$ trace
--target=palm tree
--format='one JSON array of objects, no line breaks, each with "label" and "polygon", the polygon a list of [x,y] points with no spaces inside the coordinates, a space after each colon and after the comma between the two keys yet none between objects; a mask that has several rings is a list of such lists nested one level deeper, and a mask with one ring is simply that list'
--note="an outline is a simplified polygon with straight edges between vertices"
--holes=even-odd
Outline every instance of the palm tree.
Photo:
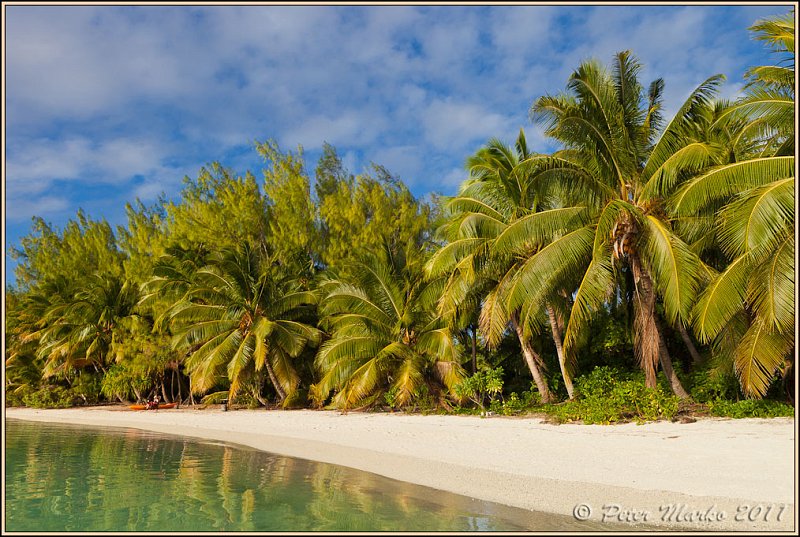
[{"label": "palm tree", "polygon": [[543,304],[560,289],[576,289],[563,341],[565,354],[575,353],[579,335],[598,308],[604,307],[628,273],[632,276],[634,295],[634,348],[649,387],[654,387],[659,362],[677,396],[688,397],[673,369],[655,304],[660,297],[666,319],[671,325],[687,324],[699,286],[710,277],[710,270],[676,233],[663,201],[688,175],[704,169],[722,157],[720,148],[705,141],[696,130],[696,118],[706,110],[722,76],[711,77],[696,88],[663,130],[660,112],[663,80],[653,81],[646,96],[638,79],[639,63],[626,51],[615,56],[612,73],[593,60],[585,62],[570,76],[567,94],[537,98],[531,110],[532,118],[545,124],[547,134],[563,143],[565,148],[553,155],[534,158],[539,181],[560,183],[566,187],[560,191],[562,210],[547,218],[533,215],[511,225],[496,248],[516,253],[536,245],[537,249],[520,268],[509,291],[508,308],[529,304]]},{"label": "palm tree", "polygon": [[736,137],[754,150],[746,158],[732,161],[701,174],[686,183],[670,200],[670,206],[676,217],[703,218],[713,223],[717,233],[712,234],[723,253],[727,264],[706,289],[694,309],[694,327],[702,342],[712,342],[717,354],[732,365],[744,393],[752,397],[763,397],[778,370],[786,374],[791,367],[791,351],[794,345],[794,255],[794,86],[794,20],[791,14],[760,21],[751,28],[759,39],[769,42],[777,52],[790,53],[788,66],[758,66],[749,71],[750,82],[745,96],[719,114],[713,126],[724,129],[734,121],[740,122]]},{"label": "palm tree", "polygon": [[45,359],[43,373],[45,377],[58,375],[67,376],[71,370],[91,366],[104,372],[112,360],[112,350],[120,320],[133,315],[139,294],[131,283],[119,276],[95,274],[88,277],[86,284],[70,296],[62,296],[51,304],[44,315],[44,327],[38,335],[39,339],[38,355]]},{"label": "palm tree", "polygon": [[[467,161],[471,178],[463,184],[458,195],[447,201],[448,221],[439,231],[449,243],[435,254],[427,265],[428,274],[433,277],[447,277],[447,282],[439,306],[441,312],[449,318],[460,311],[465,305],[481,302],[480,326],[489,345],[497,346],[510,323],[520,343],[524,358],[543,400],[548,403],[552,398],[543,374],[543,362],[530,343],[531,332],[540,330],[545,321],[549,323],[569,397],[574,397],[570,375],[571,365],[566,362],[562,347],[562,314],[558,305],[563,304],[562,296],[555,295],[541,308],[531,308],[526,304],[510,309],[505,307],[509,286],[529,251],[507,253],[496,248],[496,243],[512,224],[548,209],[546,200],[553,197],[533,181],[535,169],[531,164],[533,155],[529,152],[525,135],[521,129],[513,149],[494,138]],[[542,312],[546,313],[547,321],[541,319]]]},{"label": "palm tree", "polygon": [[756,66],[748,70],[746,74],[748,81],[745,87],[745,95],[722,113],[717,121],[726,121],[729,116],[749,118],[747,131],[756,133],[760,148],[760,155],[789,156],[794,154],[794,105],[795,83],[794,56],[794,14],[793,10],[787,14],[757,21],[750,29],[755,39],[766,42],[774,52],[782,57],[779,65]]},{"label": "palm tree", "polygon": [[437,295],[439,289],[424,282],[421,259],[410,259],[404,252],[394,253],[388,247],[353,264],[348,281],[334,279],[323,285],[326,293],[321,303],[322,324],[332,333],[332,338],[322,345],[315,362],[323,377],[312,388],[312,397],[322,406],[333,391],[332,406],[347,409],[374,403],[381,394],[392,392],[394,404],[399,407],[411,404],[426,388],[435,394],[443,390],[455,397],[454,386],[465,377],[452,335],[444,322],[430,304],[429,295]]},{"label": "palm tree", "polygon": [[37,357],[36,353],[38,341],[37,334],[46,306],[37,305],[41,296],[31,292],[20,294],[7,290],[6,295],[5,366],[6,392],[20,396],[27,390],[36,388],[42,379],[43,360]]},{"label": "palm tree", "polygon": [[[298,389],[299,377],[292,362],[309,343],[314,344],[319,340],[320,332],[302,320],[316,300],[315,294],[304,289],[293,279],[279,274],[279,268],[259,250],[254,249],[246,243],[240,247],[224,249],[209,256],[208,263],[189,274],[179,270],[174,272],[177,282],[163,277],[150,283],[151,290],[173,284],[186,291],[167,311],[165,317],[173,333],[173,349],[187,349],[186,366],[191,379],[194,393],[205,393],[225,377],[230,381],[229,398],[233,399],[243,386],[265,369],[280,402],[284,403]],[[260,395],[261,383],[257,381],[252,394],[264,403]]]}]

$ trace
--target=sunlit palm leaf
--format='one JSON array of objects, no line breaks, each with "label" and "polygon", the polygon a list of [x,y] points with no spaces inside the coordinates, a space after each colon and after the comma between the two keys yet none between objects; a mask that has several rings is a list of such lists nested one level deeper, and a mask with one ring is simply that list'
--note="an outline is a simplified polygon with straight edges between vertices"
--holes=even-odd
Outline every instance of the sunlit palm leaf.
[{"label": "sunlit palm leaf", "polygon": [[687,182],[669,201],[670,205],[678,215],[693,214],[700,209],[721,198],[729,197],[743,190],[758,187],[775,180],[793,177],[794,171],[794,157],[769,157],[719,166]]},{"label": "sunlit palm leaf", "polygon": [[789,351],[793,343],[793,338],[784,334],[777,334],[770,331],[760,320],[756,320],[746,332],[735,352],[734,360],[735,370],[744,393],[752,397],[764,397],[776,371],[783,364],[783,358]]}]

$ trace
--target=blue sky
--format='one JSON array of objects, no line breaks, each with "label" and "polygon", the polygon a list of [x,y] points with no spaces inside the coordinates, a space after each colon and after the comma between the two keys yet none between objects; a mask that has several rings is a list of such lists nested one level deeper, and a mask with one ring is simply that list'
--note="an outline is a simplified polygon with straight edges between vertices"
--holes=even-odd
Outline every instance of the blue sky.
[{"label": "blue sky", "polygon": [[[571,71],[589,56],[608,63],[615,52],[631,49],[644,65],[642,81],[664,77],[666,113],[675,110],[694,87],[714,73],[727,75],[723,96],[735,97],[741,89],[743,71],[753,65],[775,63],[762,43],[751,40],[747,27],[760,18],[788,12],[791,3],[770,5],[729,6],[707,5],[657,6],[566,5],[558,6],[81,6],[5,5],[5,89],[6,93],[4,185],[5,251],[30,231],[31,217],[40,216],[60,229],[81,207],[90,217],[124,225],[124,204],[137,198],[149,205],[160,195],[177,196],[184,175],[196,176],[200,166],[216,160],[240,173],[249,169],[259,174],[264,165],[253,149],[253,140],[276,139],[284,151],[302,145],[311,174],[324,141],[334,145],[352,172],[359,173],[373,161],[399,176],[419,197],[431,192],[453,194],[464,176],[464,159],[493,136],[511,143],[522,126],[534,151],[553,150],[526,112],[536,97],[562,90]],[[14,263],[6,254],[7,282],[13,282]]]}]

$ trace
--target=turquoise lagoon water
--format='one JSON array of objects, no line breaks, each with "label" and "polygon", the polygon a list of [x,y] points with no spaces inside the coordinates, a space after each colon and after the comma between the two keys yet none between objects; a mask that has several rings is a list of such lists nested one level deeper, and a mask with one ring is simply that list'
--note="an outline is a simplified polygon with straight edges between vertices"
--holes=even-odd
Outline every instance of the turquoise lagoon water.
[{"label": "turquoise lagoon water", "polygon": [[6,531],[151,531],[155,532],[250,531],[493,531],[596,529],[567,517],[527,511],[423,487],[344,467],[276,455],[240,446],[120,428],[91,428],[7,419],[6,424],[6,481],[5,485]]}]

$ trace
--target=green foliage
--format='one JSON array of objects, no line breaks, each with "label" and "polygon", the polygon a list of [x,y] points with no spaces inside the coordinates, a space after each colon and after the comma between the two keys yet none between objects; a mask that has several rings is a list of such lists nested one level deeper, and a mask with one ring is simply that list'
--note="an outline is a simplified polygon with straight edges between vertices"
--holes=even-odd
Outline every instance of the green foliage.
[{"label": "green foliage", "polygon": [[132,364],[128,363],[117,364],[108,369],[101,382],[101,393],[110,400],[120,398],[127,401],[143,399],[146,393],[154,387],[155,383],[153,376],[149,374],[146,369],[139,368]]},{"label": "green foliage", "polygon": [[105,220],[93,221],[79,210],[75,220],[70,220],[62,231],[55,230],[41,218],[34,218],[31,233],[21,239],[19,248],[11,247],[10,256],[18,261],[15,271],[16,284],[20,289],[25,290],[43,285],[47,282],[61,278],[73,282],[80,282],[87,275],[97,272],[121,277],[123,256],[117,248],[116,241],[112,228]]},{"label": "green foliage", "polygon": [[491,368],[479,371],[455,385],[455,393],[460,397],[470,399],[482,409],[486,408],[485,404],[488,398],[489,405],[492,405],[498,395],[502,394],[503,382],[503,367]]},{"label": "green foliage", "polygon": [[384,394],[384,400],[387,405],[392,409],[397,408],[398,404],[397,398],[399,391],[399,386],[391,386]]},{"label": "green foliage", "polygon": [[454,387],[464,376],[453,335],[425,297],[429,288],[423,277],[421,263],[413,257],[408,258],[401,252],[396,255],[388,244],[385,249],[365,258],[347,271],[348,277],[326,282],[323,288],[325,294],[320,304],[321,323],[333,336],[321,346],[315,361],[321,379],[311,387],[311,397],[316,404],[322,406],[332,397],[332,406],[343,409],[354,408],[373,403],[394,385],[398,389],[391,399],[397,407],[408,407],[420,398],[423,385],[430,384],[452,396]]},{"label": "green foliage", "polygon": [[679,399],[669,394],[661,384],[649,389],[644,385],[642,373],[633,374],[604,366],[596,368],[591,372],[576,379],[577,400],[558,405],[552,405],[545,408],[546,412],[558,420],[567,422],[582,421],[587,424],[607,424],[615,422],[634,420],[639,422],[669,419],[675,416],[679,408]]},{"label": "green foliage", "polygon": [[530,390],[523,392],[521,396],[514,391],[502,400],[493,400],[489,406],[490,411],[503,415],[508,416],[523,414],[528,412],[535,411],[542,405],[541,396],[534,388]]},{"label": "green foliage", "polygon": [[691,376],[691,388],[690,392],[693,400],[699,403],[707,403],[717,400],[735,400],[739,394],[739,386],[736,378],[733,374],[724,372],[717,369],[709,369],[705,368],[694,372]]},{"label": "green foliage", "polygon": [[185,361],[195,394],[207,393],[226,378],[230,383],[231,398],[235,398],[238,392],[265,369],[281,401],[298,388],[300,380],[293,363],[307,345],[314,345],[320,340],[320,330],[302,321],[317,300],[316,293],[305,290],[294,278],[286,275],[287,270],[262,251],[245,242],[235,248],[225,248],[210,255],[205,266],[193,267],[185,273],[169,272],[165,278],[154,278],[147,287],[152,294],[176,284],[175,278],[185,290],[171,305],[166,316],[174,335],[171,346],[174,350],[188,355]]},{"label": "green foliage", "polygon": [[24,405],[28,407],[39,408],[65,408],[73,406],[75,401],[75,397],[73,393],[65,387],[56,385],[46,385],[37,390],[26,393],[22,398]]},{"label": "green foliage", "polygon": [[425,248],[431,229],[432,208],[412,195],[407,186],[381,166],[373,165],[371,172],[354,177],[345,170],[334,150],[329,148],[323,156],[317,169],[317,185],[320,245],[319,259],[323,266],[338,272],[344,277],[354,261],[388,247],[394,256],[401,254],[411,258]]},{"label": "green foliage", "polygon": [[155,205],[149,208],[144,206],[137,198],[135,207],[129,203],[125,206],[127,217],[127,226],[118,226],[117,231],[119,247],[126,257],[123,263],[125,271],[125,277],[137,285],[141,285],[152,276],[153,267],[157,259],[164,254],[167,242],[166,227],[164,223],[166,212],[163,205]]},{"label": "green foliage", "polygon": [[229,400],[229,393],[226,389],[225,391],[219,391],[208,394],[203,397],[200,402],[205,405],[212,404],[222,404],[224,401]]},{"label": "green foliage", "polygon": [[315,253],[318,249],[319,235],[315,230],[316,208],[310,194],[310,180],[305,171],[302,148],[296,153],[289,152],[283,153],[275,141],[256,143],[256,149],[270,167],[264,171],[264,189],[267,202],[268,242],[270,250],[282,264],[294,268],[301,273],[310,274],[314,264]]},{"label": "green foliage", "polygon": [[784,402],[769,400],[762,400],[750,399],[738,401],[732,401],[719,399],[708,402],[708,407],[712,415],[716,416],[736,418],[761,418],[784,417],[794,417],[794,407]]},{"label": "green foliage", "polygon": [[215,251],[247,242],[264,248],[267,235],[267,206],[253,175],[249,172],[243,177],[238,177],[218,163],[211,163],[210,168],[202,167],[197,179],[184,178],[184,186],[179,203],[170,202],[164,205],[165,216],[164,221],[167,243],[189,249],[201,245],[208,251]]},{"label": "green foliage", "polygon": [[73,382],[70,389],[76,400],[86,405],[97,404],[100,400],[102,393],[102,384],[103,376],[99,374],[93,374],[89,372],[82,372]]},{"label": "green foliage", "polygon": [[20,407],[25,406],[24,397],[35,391],[34,387],[27,385],[20,386],[15,389],[5,389],[5,403],[6,407]]}]

